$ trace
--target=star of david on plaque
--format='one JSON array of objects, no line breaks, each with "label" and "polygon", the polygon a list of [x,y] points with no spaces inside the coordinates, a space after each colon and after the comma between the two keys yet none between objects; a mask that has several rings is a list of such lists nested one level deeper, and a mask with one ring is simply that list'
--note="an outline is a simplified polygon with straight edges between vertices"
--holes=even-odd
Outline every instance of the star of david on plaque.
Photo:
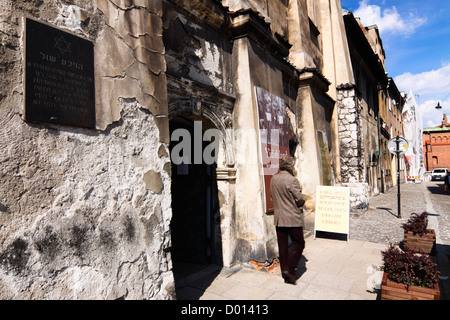
[{"label": "star of david on plaque", "polygon": [[54,37],[55,43],[55,48],[56,48],[60,50],[61,54],[70,53],[71,53],[71,47],[70,49],[71,43],[66,41],[62,35],[58,38]]}]

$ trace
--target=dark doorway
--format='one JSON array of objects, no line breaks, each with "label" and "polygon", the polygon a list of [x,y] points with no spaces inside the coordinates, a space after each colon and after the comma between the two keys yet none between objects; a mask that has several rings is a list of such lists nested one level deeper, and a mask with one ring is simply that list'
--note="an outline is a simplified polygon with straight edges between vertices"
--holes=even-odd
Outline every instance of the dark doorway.
[{"label": "dark doorway", "polygon": [[[202,156],[201,163],[194,163],[195,143],[201,143],[203,150],[210,142],[204,142],[202,138],[194,135],[194,120],[187,117],[178,116],[170,121],[170,131],[171,137],[173,132],[178,129],[185,130],[190,133],[190,150],[191,158],[188,163],[175,164],[172,156],[172,183],[171,187],[172,203],[171,235],[172,239],[172,256],[175,280],[183,278],[204,268],[213,263],[222,265],[220,223],[220,217],[216,173],[216,163],[210,164],[205,163]],[[182,139],[175,141],[171,139],[170,148],[171,156],[175,145],[182,143]],[[184,156],[183,152],[179,152],[179,146],[175,153]],[[197,126],[201,122],[196,122]]]}]

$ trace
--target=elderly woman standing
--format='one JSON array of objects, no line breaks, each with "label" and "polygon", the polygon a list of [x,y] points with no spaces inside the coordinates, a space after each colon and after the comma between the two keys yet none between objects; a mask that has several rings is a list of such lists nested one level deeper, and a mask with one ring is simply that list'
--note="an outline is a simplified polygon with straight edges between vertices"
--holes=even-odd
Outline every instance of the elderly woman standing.
[{"label": "elderly woman standing", "polygon": [[[302,254],[305,244],[303,233],[303,227],[304,223],[302,206],[304,205],[305,201],[299,182],[294,176],[294,169],[295,159],[291,156],[286,156],[281,158],[279,163],[280,171],[272,177],[270,184],[270,191],[271,197],[274,203],[274,224],[276,228],[279,253],[279,257],[282,276],[286,283],[292,284],[296,284],[296,269]],[[291,237],[293,245],[289,253],[288,241],[288,237]]]}]

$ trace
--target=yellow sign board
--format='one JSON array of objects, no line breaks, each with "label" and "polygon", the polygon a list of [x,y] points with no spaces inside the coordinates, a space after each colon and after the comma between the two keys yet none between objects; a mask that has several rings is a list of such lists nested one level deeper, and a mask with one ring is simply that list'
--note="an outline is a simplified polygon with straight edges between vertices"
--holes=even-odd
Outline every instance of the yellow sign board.
[{"label": "yellow sign board", "polygon": [[347,234],[347,241],[349,234],[349,223],[350,201],[350,188],[346,187],[317,186],[316,199],[315,226],[315,236],[317,231],[324,231]]}]

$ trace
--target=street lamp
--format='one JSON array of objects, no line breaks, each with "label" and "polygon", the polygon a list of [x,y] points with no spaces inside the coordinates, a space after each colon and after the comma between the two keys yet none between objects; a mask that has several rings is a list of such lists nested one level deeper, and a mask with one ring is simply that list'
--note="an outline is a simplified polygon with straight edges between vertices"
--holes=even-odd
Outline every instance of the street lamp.
[{"label": "street lamp", "polygon": [[436,107],[434,107],[438,110],[442,109],[442,105],[441,107],[439,100],[438,103]]}]

